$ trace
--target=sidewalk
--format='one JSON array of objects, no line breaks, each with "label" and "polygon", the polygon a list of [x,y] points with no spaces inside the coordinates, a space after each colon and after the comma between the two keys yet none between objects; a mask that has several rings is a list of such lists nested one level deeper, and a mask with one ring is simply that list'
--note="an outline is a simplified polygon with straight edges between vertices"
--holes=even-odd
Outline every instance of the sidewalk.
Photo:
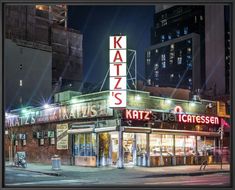
[{"label": "sidewalk", "polygon": [[102,171],[102,174],[113,175],[125,173],[128,173],[134,176],[139,177],[162,177],[185,176],[192,176],[209,174],[220,173],[229,173],[230,169],[229,164],[223,164],[223,169],[221,170],[219,165],[208,165],[205,170],[199,171],[200,165],[175,166],[163,167],[130,167],[122,169],[118,169],[114,167],[88,167],[72,166],[62,165],[60,170],[52,170],[51,165],[48,165],[36,163],[28,163],[28,167],[24,168],[12,166],[8,163],[6,163],[6,167],[11,167],[17,170],[21,170],[39,173],[56,176],[63,176],[74,177],[84,175],[90,175],[93,173],[98,173]]}]

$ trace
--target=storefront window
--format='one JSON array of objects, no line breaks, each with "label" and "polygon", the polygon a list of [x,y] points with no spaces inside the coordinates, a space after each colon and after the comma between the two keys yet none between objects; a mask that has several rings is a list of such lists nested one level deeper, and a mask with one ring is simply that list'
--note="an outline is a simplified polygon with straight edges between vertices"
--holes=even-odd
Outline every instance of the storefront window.
[{"label": "storefront window", "polygon": [[75,134],[74,141],[74,155],[77,156],[95,156],[95,152],[96,148],[95,143],[95,136],[93,134],[89,133],[85,133],[81,134]]},{"label": "storefront window", "polygon": [[137,156],[141,156],[145,155],[147,151],[146,148],[146,134],[136,134],[136,138],[137,150]]},{"label": "storefront window", "polygon": [[172,156],[173,154],[173,135],[162,135],[162,156]]},{"label": "storefront window", "polygon": [[150,156],[160,156],[161,140],[161,135],[157,134],[150,134]]},{"label": "storefront window", "polygon": [[197,139],[198,148],[198,152],[200,156],[209,156],[214,154],[215,148],[215,141],[214,137],[204,137],[198,136]]},{"label": "storefront window", "polygon": [[196,154],[196,137],[194,136],[185,136],[185,152],[187,156],[194,155]]},{"label": "storefront window", "polygon": [[175,155],[180,156],[184,156],[184,152],[185,138],[184,136],[177,136],[176,134],[175,139]]}]

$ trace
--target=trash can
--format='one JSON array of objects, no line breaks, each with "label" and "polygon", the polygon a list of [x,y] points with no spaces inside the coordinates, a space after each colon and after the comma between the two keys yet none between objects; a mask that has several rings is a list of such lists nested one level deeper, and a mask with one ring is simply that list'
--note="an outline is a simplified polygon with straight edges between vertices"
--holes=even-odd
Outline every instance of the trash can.
[{"label": "trash can", "polygon": [[61,168],[61,160],[59,156],[58,155],[54,155],[51,159],[52,165],[52,170],[60,170]]}]

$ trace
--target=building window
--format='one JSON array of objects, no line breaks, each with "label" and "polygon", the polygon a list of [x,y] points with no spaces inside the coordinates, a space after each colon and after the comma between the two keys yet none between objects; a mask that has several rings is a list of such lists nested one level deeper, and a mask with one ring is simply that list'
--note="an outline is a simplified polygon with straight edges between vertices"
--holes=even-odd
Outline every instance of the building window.
[{"label": "building window", "polygon": [[184,35],[188,34],[188,27],[184,27]]},{"label": "building window", "polygon": [[154,66],[154,70],[158,70],[159,66],[160,65],[156,63]]},{"label": "building window", "polygon": [[162,68],[166,68],[166,62],[164,60],[162,63]]},{"label": "building window", "polygon": [[203,16],[201,14],[200,16],[200,20],[202,21],[203,20]]},{"label": "building window", "polygon": [[189,48],[191,47],[187,48],[187,53],[191,53],[191,48]]},{"label": "building window", "polygon": [[166,61],[166,57],[165,54],[162,54],[161,57],[161,61]]},{"label": "building window", "polygon": [[172,39],[172,35],[170,34],[168,34],[168,40],[171,40]]},{"label": "building window", "polygon": [[150,59],[147,59],[147,65],[150,65]]},{"label": "building window", "polygon": [[178,57],[177,60],[177,64],[180,65],[182,64],[182,57]]},{"label": "building window", "polygon": [[157,48],[155,51],[157,54],[159,52]]},{"label": "building window", "polygon": [[187,43],[190,44],[191,44],[191,39],[187,40]]},{"label": "building window", "polygon": [[149,50],[147,53],[147,58],[150,58],[151,54],[151,52]]},{"label": "building window", "polygon": [[162,26],[166,26],[167,24],[167,20],[165,19],[161,21],[162,25]]},{"label": "building window", "polygon": [[161,35],[161,41],[164,42],[165,40],[165,35]]},{"label": "building window", "polygon": [[194,22],[197,23],[197,16],[194,17]]},{"label": "building window", "polygon": [[180,30],[176,30],[176,36],[179,37],[180,37]]},{"label": "building window", "polygon": [[159,76],[159,71],[155,71],[155,77],[158,78]]},{"label": "building window", "polygon": [[170,74],[170,79],[173,79],[174,77],[174,73]]},{"label": "building window", "polygon": [[148,85],[151,85],[151,79],[148,79],[147,82]]},{"label": "building window", "polygon": [[23,86],[23,83],[21,79],[19,82],[20,87],[21,86]]},{"label": "building window", "polygon": [[171,50],[174,50],[174,44],[171,44],[170,47]]}]

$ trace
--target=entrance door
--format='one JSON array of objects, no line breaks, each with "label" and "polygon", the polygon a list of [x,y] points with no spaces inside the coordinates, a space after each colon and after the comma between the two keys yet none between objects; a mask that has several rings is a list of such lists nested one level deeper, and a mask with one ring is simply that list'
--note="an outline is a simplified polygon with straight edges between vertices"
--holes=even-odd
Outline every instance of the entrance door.
[{"label": "entrance door", "polygon": [[134,165],[133,154],[134,137],[134,133],[123,133],[123,153],[124,166],[132,166]]}]

